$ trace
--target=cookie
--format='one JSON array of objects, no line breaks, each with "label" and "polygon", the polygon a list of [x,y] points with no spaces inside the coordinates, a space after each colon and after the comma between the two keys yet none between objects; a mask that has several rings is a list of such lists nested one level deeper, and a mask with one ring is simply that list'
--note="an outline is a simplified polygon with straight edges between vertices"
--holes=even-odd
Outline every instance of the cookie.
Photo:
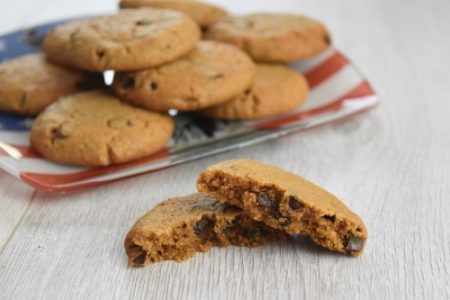
[{"label": "cookie", "polygon": [[59,99],[40,114],[33,124],[30,134],[30,139],[33,149],[49,160],[62,163],[89,166],[104,166],[127,162],[146,157],[162,149],[171,137],[174,129],[174,122],[170,117],[136,108],[121,102],[114,97],[100,91],[95,91],[76,94]]},{"label": "cookie", "polygon": [[147,9],[137,9],[123,10],[117,14],[67,23],[56,28],[47,35],[44,42],[44,50],[49,60],[56,63],[90,71],[102,71],[106,70],[129,71],[148,68],[170,62],[185,54],[193,48],[200,37],[200,30],[198,26],[193,20],[181,13],[175,11],[145,8]]},{"label": "cookie", "polygon": [[192,111],[220,104],[241,93],[249,87],[255,74],[255,66],[251,59],[243,52],[234,46],[212,41],[203,41],[198,43],[194,50],[185,56],[174,62],[152,69],[128,73],[118,73],[114,78],[113,89],[119,97],[131,103],[156,111],[165,111],[169,109],[177,109],[181,111]]},{"label": "cookie", "polygon": [[43,56],[39,54],[31,54],[4,62],[0,64],[0,111],[9,112],[22,115],[35,115],[42,111],[44,108],[62,96],[74,93],[85,89],[89,89],[90,85],[99,85],[101,80],[100,76],[63,68],[47,62]]},{"label": "cookie", "polygon": [[166,200],[162,202],[137,221],[127,235],[125,242],[125,249],[129,259],[129,265],[134,267],[143,266],[164,260],[173,260],[181,262],[190,258],[198,252],[206,252],[212,247],[225,247],[231,245],[251,247],[257,247],[277,239],[285,239],[287,235],[282,232],[271,228],[260,222],[254,221],[242,213],[240,209],[219,203],[217,199],[210,195],[203,193],[199,193],[188,196]]},{"label": "cookie", "polygon": [[121,8],[132,8],[149,7],[165,9],[170,9],[182,12],[190,17],[201,27],[206,27],[229,15],[226,10],[216,5],[199,1],[179,0],[121,0],[120,5]]},{"label": "cookie", "polygon": [[256,75],[250,88],[240,95],[222,104],[201,111],[202,114],[208,117],[227,120],[247,120],[271,116],[289,111],[297,107],[306,100],[308,92],[308,84],[304,76],[294,70],[282,65],[268,64],[257,64]]},{"label": "cookie", "polygon": [[367,237],[367,230],[362,220],[338,199],[330,193],[301,177],[273,166],[250,160],[231,160],[222,162],[207,169],[200,175],[197,186],[199,191],[210,193],[217,197],[221,202],[239,207],[254,220],[261,221],[273,228],[282,230],[289,234],[305,234],[311,237],[314,242],[331,250],[349,254],[355,256],[361,254]]},{"label": "cookie", "polygon": [[239,47],[246,51],[254,60],[264,62],[291,62],[307,58],[320,53],[330,46],[330,37],[325,27],[320,22],[305,16],[285,14],[265,13],[261,13],[238,17],[228,18],[215,23],[209,27],[204,36],[207,39],[217,40],[229,43]]}]

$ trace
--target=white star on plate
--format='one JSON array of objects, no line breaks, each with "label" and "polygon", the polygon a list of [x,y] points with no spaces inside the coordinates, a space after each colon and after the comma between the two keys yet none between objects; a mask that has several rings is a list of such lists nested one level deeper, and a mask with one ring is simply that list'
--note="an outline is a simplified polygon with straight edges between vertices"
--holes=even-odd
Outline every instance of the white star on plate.
[{"label": "white star on plate", "polygon": [[31,118],[25,118],[24,120],[19,123],[22,126],[28,129],[30,129],[32,125],[34,120]]}]

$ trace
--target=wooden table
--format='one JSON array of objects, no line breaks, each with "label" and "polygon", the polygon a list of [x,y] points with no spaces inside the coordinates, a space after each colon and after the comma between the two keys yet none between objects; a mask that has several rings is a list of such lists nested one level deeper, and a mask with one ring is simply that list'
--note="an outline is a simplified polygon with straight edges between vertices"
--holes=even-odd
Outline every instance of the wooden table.
[{"label": "wooden table", "polygon": [[[235,11],[267,10],[304,12],[325,21],[333,32],[335,45],[350,57],[367,76],[380,96],[382,103],[379,109],[337,124],[323,127],[275,141],[93,189],[63,195],[35,191],[0,171],[0,299],[126,299],[211,299],[215,298],[292,299],[309,298],[378,299],[450,299],[450,0],[420,1],[357,1],[265,1],[222,1]],[[364,256],[357,258],[350,258],[325,251],[308,242],[276,244],[254,250],[238,248],[215,249],[181,264],[165,262],[142,269],[129,269],[123,247],[124,236],[136,219],[162,199],[194,192],[196,176],[203,168],[222,159],[247,157],[275,164],[311,179],[339,196],[366,221],[370,236]],[[0,32],[4,33],[20,27],[65,17],[113,11],[116,5],[114,0],[91,1],[17,0],[3,3],[1,11]]]}]

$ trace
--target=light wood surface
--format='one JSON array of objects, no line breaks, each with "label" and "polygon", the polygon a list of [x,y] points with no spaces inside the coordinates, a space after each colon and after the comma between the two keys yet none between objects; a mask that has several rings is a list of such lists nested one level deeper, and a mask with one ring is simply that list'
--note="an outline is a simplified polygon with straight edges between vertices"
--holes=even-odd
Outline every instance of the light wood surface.
[{"label": "light wood surface", "polygon": [[[332,29],[335,45],[350,57],[367,76],[380,96],[382,103],[378,109],[341,123],[323,127],[282,139],[101,187],[68,194],[53,194],[37,192],[0,172],[0,299],[316,299],[450,299],[450,62],[448,58],[450,51],[450,0],[417,1],[398,0],[298,1],[231,1],[218,1],[237,12],[260,10],[304,12],[323,20]],[[215,249],[206,254],[201,254],[182,264],[166,262],[135,270],[127,268],[123,244],[124,236],[135,220],[162,199],[194,192],[196,176],[203,168],[220,160],[240,157],[258,159],[303,175],[321,185],[340,197],[365,220],[370,235],[365,253],[360,258],[350,258],[325,251],[304,240],[295,244],[279,243],[253,250],[237,248]],[[1,1],[0,33],[41,22],[72,16],[114,11],[115,1],[107,0],[97,1],[21,0]]]}]

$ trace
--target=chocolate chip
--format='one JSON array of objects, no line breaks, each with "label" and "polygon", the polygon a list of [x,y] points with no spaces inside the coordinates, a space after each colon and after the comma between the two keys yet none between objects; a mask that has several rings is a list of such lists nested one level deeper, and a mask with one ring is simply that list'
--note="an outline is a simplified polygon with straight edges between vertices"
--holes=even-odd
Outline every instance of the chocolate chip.
[{"label": "chocolate chip", "polygon": [[60,127],[52,129],[52,138],[55,139],[65,139],[69,137],[69,134],[67,130],[65,130],[63,126],[60,126]]},{"label": "chocolate chip", "polygon": [[326,34],[324,38],[325,43],[328,45],[330,45],[332,42],[330,35]]},{"label": "chocolate chip", "polygon": [[136,244],[132,244],[129,248],[131,250],[137,251],[141,251],[143,250],[142,246]]},{"label": "chocolate chip", "polygon": [[209,230],[214,226],[214,222],[204,217],[203,218],[196,222],[193,226],[193,227],[195,234],[199,236],[202,235]]},{"label": "chocolate chip", "polygon": [[24,108],[26,106],[27,102],[27,98],[28,98],[26,93],[23,93],[20,101],[20,104],[19,104],[21,108]]},{"label": "chocolate chip", "polygon": [[107,123],[109,127],[117,129],[120,129],[128,127],[132,127],[133,125],[132,121],[122,117],[118,117],[108,120],[108,123]]},{"label": "chocolate chip", "polygon": [[278,210],[274,210],[273,215],[273,217],[277,219],[278,220],[283,217],[280,211],[277,209]]},{"label": "chocolate chip", "polygon": [[296,211],[297,210],[301,209],[303,206],[299,201],[297,197],[295,196],[289,196],[289,206],[291,209]]},{"label": "chocolate chip", "polygon": [[153,21],[149,20],[140,20],[136,22],[136,25],[139,26],[144,26],[149,25],[153,23]]},{"label": "chocolate chip", "polygon": [[143,253],[136,257],[133,261],[136,266],[143,266],[145,264],[145,260],[147,256],[146,252],[143,252]]},{"label": "chocolate chip", "polygon": [[153,91],[157,90],[158,86],[158,84],[159,83],[155,82],[152,81],[149,86],[152,91]]},{"label": "chocolate chip", "polygon": [[274,207],[272,199],[266,194],[268,193],[263,192],[259,192],[257,196],[257,202],[260,206],[267,207]]},{"label": "chocolate chip", "polygon": [[282,227],[286,227],[289,226],[292,222],[293,221],[289,218],[283,218],[285,219],[281,225]]},{"label": "chocolate chip", "polygon": [[96,54],[99,59],[103,58],[106,52],[104,49],[101,48],[96,50]]},{"label": "chocolate chip", "polygon": [[199,102],[198,98],[194,97],[189,97],[185,98],[181,98],[180,100],[188,103],[197,103]]},{"label": "chocolate chip", "polygon": [[217,73],[219,74],[215,74],[209,77],[210,79],[215,80],[221,79],[225,76],[221,73]]},{"label": "chocolate chip", "polygon": [[240,224],[242,220],[242,215],[240,215],[236,216],[232,221],[232,224],[235,225]]},{"label": "chocolate chip", "polygon": [[352,252],[361,251],[363,247],[363,243],[362,239],[356,236],[353,236],[349,238],[346,243],[346,248],[347,252]]},{"label": "chocolate chip", "polygon": [[122,89],[128,89],[133,87],[135,83],[135,81],[134,77],[128,76],[124,77],[120,81]]},{"label": "chocolate chip", "polygon": [[245,236],[250,240],[253,242],[256,241],[257,237],[261,235],[259,228],[253,228],[250,230],[245,232],[244,236]]},{"label": "chocolate chip", "polygon": [[333,223],[335,222],[336,216],[334,215],[324,215],[323,218],[332,222]]},{"label": "chocolate chip", "polygon": [[73,44],[74,43],[77,35],[78,35],[79,31],[79,29],[78,29],[74,31],[70,34],[70,40]]},{"label": "chocolate chip", "polygon": [[226,235],[230,235],[234,233],[236,230],[236,226],[232,225],[227,227],[226,227],[224,231],[224,232]]}]

